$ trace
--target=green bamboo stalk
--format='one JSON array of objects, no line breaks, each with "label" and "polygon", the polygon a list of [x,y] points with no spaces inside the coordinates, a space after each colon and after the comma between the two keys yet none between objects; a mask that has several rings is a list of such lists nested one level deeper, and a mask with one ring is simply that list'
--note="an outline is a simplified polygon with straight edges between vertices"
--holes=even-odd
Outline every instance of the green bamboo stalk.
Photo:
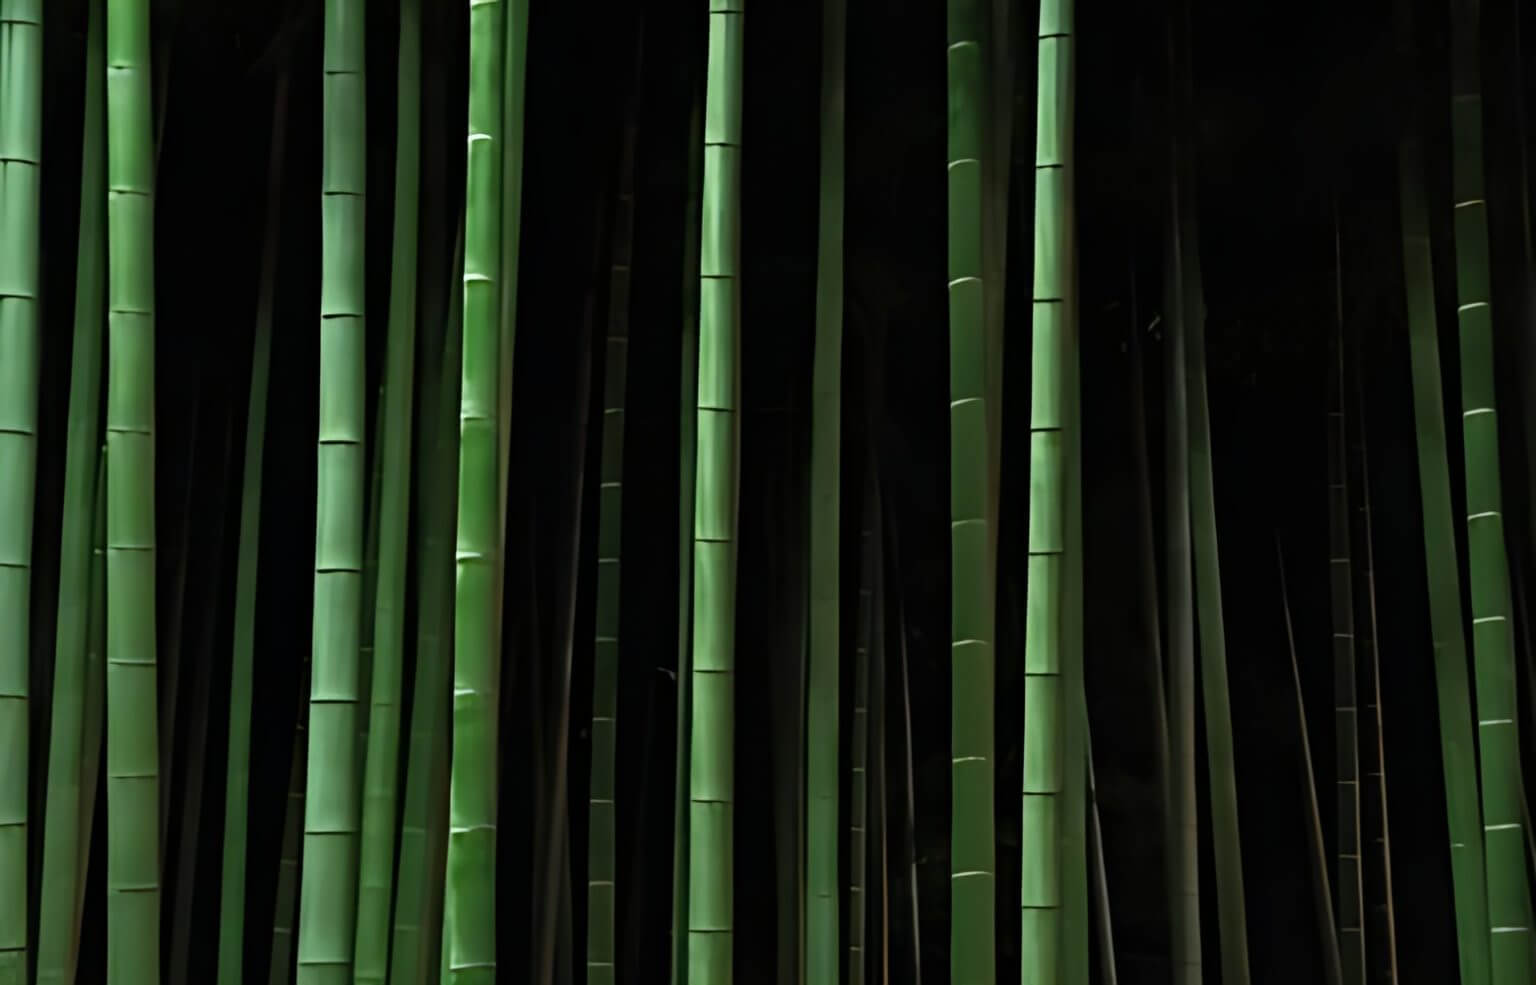
[{"label": "green bamboo stalk", "polygon": [[[1179,985],[1201,985],[1203,964],[1200,930],[1199,848],[1196,775],[1193,562],[1190,533],[1188,397],[1186,363],[1186,304],[1183,294],[1183,260],[1179,181],[1171,180],[1167,282],[1165,288],[1169,311],[1165,357],[1165,560],[1169,610],[1167,641],[1169,660],[1170,789],[1172,793],[1169,830],[1172,835],[1167,854],[1174,981]],[[1174,137],[1174,162],[1176,170],[1178,137]]]},{"label": "green bamboo stalk", "polygon": [[689,792],[688,953],[688,985],[728,985],[732,979],[734,874],[735,625],[738,483],[740,192],[744,0],[709,0],[708,63],[704,120],[701,214],[696,470],[693,517],[692,640]]},{"label": "green bamboo stalk", "polygon": [[503,93],[506,40],[503,3],[494,0],[470,6],[470,67],[463,293],[463,333],[456,563],[454,667],[447,891],[443,934],[449,981],[457,985],[494,982],[496,971],[495,892],[499,646],[503,486],[499,485],[502,438],[502,341],[506,339],[498,308],[510,284],[503,284]]},{"label": "green bamboo stalk", "polygon": [[988,257],[985,229],[989,110],[984,45],[987,15],[981,0],[949,0],[947,40],[949,122],[947,134],[950,447],[952,732],[951,737],[951,979],[958,985],[988,985],[996,979],[994,788],[993,655],[995,614],[992,559],[996,532],[991,522],[991,401],[985,276]]},{"label": "green bamboo stalk", "polygon": [[72,984],[80,946],[79,902],[83,897],[86,874],[85,823],[86,782],[87,653],[92,618],[95,561],[92,536],[97,514],[103,343],[106,279],[105,203],[105,27],[102,0],[89,5],[81,165],[80,212],[60,556],[60,577],[45,813],[36,977],[38,985]]},{"label": "green bamboo stalk", "polygon": [[1359,649],[1363,659],[1362,689],[1365,700],[1366,741],[1361,742],[1364,786],[1361,791],[1370,863],[1362,868],[1371,924],[1366,927],[1369,950],[1367,968],[1372,980],[1388,985],[1397,985],[1396,937],[1380,679],[1379,637],[1376,602],[1369,467],[1363,382],[1359,375],[1364,362],[1356,363],[1356,388],[1357,408],[1355,434],[1356,449],[1352,457],[1356,470],[1350,485],[1359,490],[1358,522],[1355,526],[1361,540],[1356,552],[1364,560],[1355,584],[1361,611]]},{"label": "green bamboo stalk", "polygon": [[[105,660],[106,638],[106,456],[104,442],[98,449],[95,474],[89,604],[84,681],[84,720],[82,730],[81,800],[77,856],[79,865],[74,914],[77,963],[80,933],[89,873],[89,866],[104,745],[103,738],[106,725],[106,675]],[[105,265],[103,261],[103,281],[100,286],[101,308],[105,307]],[[103,186],[102,209],[104,213],[105,191]]]},{"label": "green bamboo stalk", "polygon": [[1178,77],[1184,145],[1176,179],[1183,183],[1179,196],[1182,259],[1181,310],[1188,336],[1183,355],[1187,367],[1190,492],[1189,507],[1193,546],[1202,693],[1205,716],[1208,774],[1221,949],[1222,981],[1225,985],[1246,985],[1250,980],[1235,777],[1235,768],[1222,605],[1204,339],[1205,310],[1199,245],[1195,146],[1193,142],[1195,111],[1189,12],[1186,5],[1182,16],[1183,58]]},{"label": "green bamboo stalk", "polygon": [[[846,0],[828,0],[823,6],[817,293],[812,382],[808,547],[809,567],[809,639],[805,723],[805,856],[802,982],[806,985],[838,985],[841,952],[839,938],[840,759],[841,587],[840,546],[844,257]],[[864,777],[857,772],[851,808],[860,836],[850,840],[848,864],[860,877],[849,889],[860,898],[851,903],[850,948],[862,946],[864,903],[862,886],[864,807],[860,802]],[[850,984],[862,983],[862,963],[853,961],[850,949]],[[865,737],[856,710],[853,737],[856,750]],[[859,631],[868,637],[862,616]]]},{"label": "green bamboo stalk", "polygon": [[1469,578],[1486,874],[1491,982],[1495,985],[1531,982],[1533,974],[1530,927],[1530,893],[1526,871],[1517,726],[1518,712],[1509,606],[1509,578],[1503,530],[1488,252],[1487,209],[1483,187],[1482,106],[1479,59],[1479,5],[1477,0],[1461,0],[1452,4],[1453,97],[1452,102],[1452,167],[1466,496]]},{"label": "green bamboo stalk", "polygon": [[699,368],[701,193],[704,141],[702,100],[696,92],[690,118],[688,152],[688,180],[683,233],[683,323],[680,342],[681,380],[679,424],[679,555],[677,703],[675,765],[673,871],[673,918],[671,930],[671,985],[685,985],[688,979],[688,949],[684,938],[688,927],[690,818],[688,773],[692,715],[693,521],[697,459],[697,413],[695,408]]},{"label": "green bamboo stalk", "polygon": [[608,301],[609,306],[603,369],[603,410],[600,457],[596,608],[591,729],[591,759],[588,804],[587,928],[586,963],[588,985],[614,985],[616,970],[615,916],[617,892],[617,723],[621,649],[622,521],[631,283],[633,255],[636,132],[638,127],[641,40],[637,40],[635,72],[627,102],[619,166],[619,184],[613,215]]},{"label": "green bamboo stalk", "polygon": [[[1435,302],[1432,252],[1423,174],[1422,136],[1410,129],[1398,142],[1398,165],[1404,275],[1428,591],[1446,805],[1460,975],[1463,985],[1487,985],[1490,979],[1482,820],[1477,788],[1476,756],[1452,503]],[[1405,75],[1412,76],[1408,4],[1402,1],[1395,6]]]},{"label": "green bamboo stalk", "polygon": [[[1089,851],[1094,903],[1094,926],[1097,933],[1097,944],[1103,985],[1118,985],[1107,869],[1103,840],[1102,827],[1096,794],[1097,790],[1091,747],[1091,729],[1085,724],[1084,728],[1087,777],[1086,787],[1089,810]],[[1084,707],[1084,722],[1088,721]]]},{"label": "green bamboo stalk", "polygon": [[156,705],[154,398],[153,125],[150,100],[148,0],[109,0],[106,10],[108,239],[109,243],[107,441],[107,634],[108,958],[108,985],[149,985],[160,981],[160,921],[159,768]]},{"label": "green bamboo stalk", "polygon": [[1082,765],[1064,766],[1074,710],[1074,609],[1081,603],[1074,586],[1073,535],[1076,437],[1071,433],[1077,400],[1074,392],[1077,356],[1073,198],[1073,99],[1074,79],[1073,6],[1070,0],[1047,0],[1041,7],[1038,35],[1038,107],[1035,164],[1035,233],[1028,568],[1025,640],[1025,687],[1021,886],[1022,923],[1021,980],[1026,985],[1050,985],[1065,980],[1071,962],[1064,882],[1072,877],[1065,851],[1073,811],[1067,803],[1066,772]]},{"label": "green bamboo stalk", "polygon": [[[848,939],[846,949],[847,985],[865,985],[868,964],[869,856],[871,763],[870,720],[871,701],[870,686],[874,621],[873,499],[872,475],[866,477],[860,554],[861,564],[855,634],[853,712],[850,733],[851,742],[848,823]],[[832,899],[835,906],[838,897],[834,885]],[[807,935],[812,934],[808,916]]]},{"label": "green bamboo stalk", "polygon": [[338,985],[351,981],[356,912],[359,819],[358,756],[359,680],[365,466],[362,443],[366,432],[364,278],[366,147],[364,9],[363,0],[326,0],[323,59],[325,138],[322,167],[322,258],[320,344],[320,388],[312,661],[309,694],[308,751],[297,945],[297,985]]},{"label": "green bamboo stalk", "polygon": [[241,985],[244,979],[244,938],[252,708],[263,464],[280,230],[289,76],[286,67],[277,78],[274,93],[266,195],[267,207],[254,333],[246,423],[231,665],[220,909],[218,985]]},{"label": "green bamboo stalk", "polygon": [[401,0],[392,266],[385,382],[384,427],[377,452],[382,464],[381,492],[376,507],[379,517],[379,558],[373,615],[373,659],[360,852],[354,978],[356,985],[384,985],[389,975],[390,912],[394,889],[394,868],[403,666],[406,571],[411,500],[410,478],[416,321],[417,248],[419,221],[421,81],[421,0]]},{"label": "green bamboo stalk", "polygon": [[416,665],[403,817],[401,830],[394,929],[390,964],[395,981],[428,982],[443,959],[440,934],[446,857],[446,786],[449,770],[448,721],[451,707],[453,535],[456,513],[455,471],[450,464],[457,460],[459,390],[462,346],[463,220],[456,231],[446,316],[442,317],[436,366],[423,376],[423,406],[429,412],[418,432],[419,498],[423,505],[418,544]]},{"label": "green bamboo stalk", "polygon": [[1306,806],[1307,835],[1312,863],[1315,913],[1327,985],[1342,985],[1343,977],[1339,938],[1336,934],[1325,844],[1323,836],[1304,699],[1289,602],[1283,555],[1277,532],[1276,547],[1282,606],[1291,665],[1300,741],[1299,756]]},{"label": "green bamboo stalk", "polygon": [[25,981],[28,976],[28,880],[29,708],[31,563],[37,446],[40,345],[39,324],[43,49],[41,0],[6,0],[0,4],[0,519],[0,707],[0,854],[0,980]]},{"label": "green bamboo stalk", "polygon": [[[300,855],[303,833],[303,818],[306,799],[306,771],[305,752],[308,747],[308,704],[301,701],[300,713],[293,732],[289,776],[285,801],[284,821],[276,882],[272,941],[269,959],[269,985],[288,985],[294,978],[294,918],[301,882]],[[309,687],[311,663],[307,658],[303,663],[301,678],[305,687]]]},{"label": "green bamboo stalk", "polygon": [[1335,712],[1337,822],[1335,905],[1342,971],[1347,985],[1363,985],[1366,975],[1361,858],[1357,677],[1350,519],[1349,513],[1347,427],[1344,405],[1345,377],[1343,290],[1339,219],[1335,208],[1334,219],[1335,287],[1335,318],[1332,335],[1333,361],[1329,375],[1328,441],[1329,565]]}]

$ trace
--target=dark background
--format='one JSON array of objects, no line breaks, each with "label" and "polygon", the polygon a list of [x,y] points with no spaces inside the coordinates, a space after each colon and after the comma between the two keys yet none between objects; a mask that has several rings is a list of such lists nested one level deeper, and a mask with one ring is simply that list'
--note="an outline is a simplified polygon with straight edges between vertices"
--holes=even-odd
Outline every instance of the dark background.
[{"label": "dark background", "polygon": [[[1345,321],[1365,384],[1400,981],[1444,982],[1456,974],[1405,331],[1394,149],[1410,119],[1426,131],[1447,408],[1457,408],[1451,266],[1446,13],[1442,4],[1416,1],[1420,56],[1403,66],[1385,0],[1192,1],[1197,186],[1208,321],[1211,418],[1251,962],[1255,983],[1319,980],[1296,722],[1274,543],[1283,543],[1326,837],[1333,839],[1333,717],[1327,581],[1326,390],[1334,322],[1336,201]],[[500,912],[503,965],[534,960],[535,817],[548,806],[565,667],[570,667],[571,884],[577,889],[557,965],[581,981],[595,448],[584,441],[624,112],[643,9],[620,712],[621,974],[660,981],[670,920],[679,362],[690,108],[703,74],[704,3],[532,3],[508,551]],[[155,74],[167,93],[157,197],[161,636],[180,631],[192,643],[179,686],[209,710],[193,970],[211,977],[240,452],[275,73],[291,70],[272,404],[267,425],[247,948],[254,975],[264,968],[293,724],[309,645],[319,278],[320,15],[319,1],[155,3]],[[923,978],[947,979],[949,761],[944,5],[936,0],[848,0],[846,595],[852,608],[864,449],[878,457],[890,582],[910,658]],[[1155,517],[1161,517],[1161,312],[1168,160],[1168,42],[1170,4],[1078,2],[1078,242],[1084,415],[1087,687],[1121,982],[1168,981],[1135,465],[1132,339],[1142,349]],[[746,13],[736,972],[743,985],[782,981],[775,864],[794,843],[774,793],[800,657],[800,594],[816,259],[820,14],[813,4],[754,3]],[[1034,5],[1023,4],[1010,232],[998,669],[999,978],[1016,973]],[[43,586],[56,580],[78,185],[85,15],[80,2],[49,4],[44,174],[45,350],[37,567]],[[1489,194],[1512,558],[1522,579],[1529,558],[1523,371],[1528,347],[1521,61],[1512,0],[1485,6]],[[421,283],[447,284],[462,198],[466,6],[427,3]],[[369,4],[370,370],[382,370],[394,148],[394,5]],[[1202,927],[1209,981],[1219,973],[1201,734]],[[101,980],[104,911],[100,866],[92,867],[82,980]],[[38,653],[52,653],[53,592],[36,592]],[[891,938],[899,957],[911,932],[898,913]]]}]

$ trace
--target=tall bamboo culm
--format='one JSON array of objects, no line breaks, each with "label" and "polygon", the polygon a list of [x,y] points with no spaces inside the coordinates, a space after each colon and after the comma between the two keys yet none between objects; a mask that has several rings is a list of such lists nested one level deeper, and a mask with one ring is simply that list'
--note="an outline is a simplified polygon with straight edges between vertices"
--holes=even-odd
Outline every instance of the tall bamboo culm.
[{"label": "tall bamboo culm", "polygon": [[1026,985],[1055,985],[1071,962],[1065,952],[1071,946],[1064,911],[1065,843],[1071,812],[1068,808],[1066,769],[1082,770],[1083,760],[1066,761],[1067,733],[1081,707],[1071,692],[1069,602],[1072,587],[1071,532],[1075,436],[1070,433],[1076,402],[1075,246],[1073,224],[1073,5],[1071,0],[1043,0],[1038,31],[1038,108],[1035,163],[1035,236],[1030,454],[1029,549],[1025,637],[1025,719],[1022,818],[1021,902],[1022,906],[1021,981]]},{"label": "tall bamboo culm", "polygon": [[40,204],[42,145],[43,0],[3,0],[0,4],[0,980],[26,981],[28,974],[28,851],[30,622],[32,525],[38,425]]},{"label": "tall bamboo culm", "polygon": [[109,358],[106,416],[107,498],[106,560],[107,590],[107,976],[109,985],[158,985],[160,978],[159,778],[155,604],[154,273],[154,145],[150,87],[150,13],[148,0],[108,0],[107,15],[108,350]]},{"label": "tall bamboo culm", "polygon": [[991,985],[995,980],[995,899],[993,655],[995,614],[992,595],[990,505],[989,423],[983,220],[986,202],[983,167],[990,102],[987,97],[984,37],[987,10],[981,0],[949,0],[947,42],[948,129],[947,133],[951,573],[951,664],[952,686],[951,749],[951,980],[958,985]]},{"label": "tall bamboo culm", "polygon": [[1478,757],[1482,799],[1491,982],[1495,985],[1524,985],[1532,980],[1530,893],[1526,867],[1513,634],[1508,612],[1510,589],[1501,499],[1487,212],[1485,197],[1479,45],[1479,0],[1452,0],[1452,172],[1466,497],[1469,588],[1476,695]]},{"label": "tall bamboo culm", "polygon": [[728,985],[732,981],[734,876],[735,620],[738,483],[740,188],[744,0],[710,0],[709,11],[701,216],[696,461],[693,524],[693,581],[690,754],[690,791],[687,976],[690,985]]},{"label": "tall bamboo culm", "polygon": [[[1460,974],[1463,985],[1485,985],[1489,982],[1488,921],[1481,811],[1477,788],[1476,751],[1473,727],[1448,455],[1434,289],[1433,263],[1424,177],[1424,150],[1421,136],[1411,129],[1400,140],[1397,154],[1405,289],[1419,482],[1444,786]],[[1403,78],[1416,78],[1408,0],[1394,4]]]},{"label": "tall bamboo culm", "polygon": [[[803,981],[809,985],[838,985],[841,953],[839,938],[839,848],[841,844],[840,706],[841,644],[841,511],[843,312],[843,244],[846,0],[826,0],[823,6],[823,37],[820,121],[820,184],[816,313],[812,389],[809,535],[809,666],[805,728],[805,843]],[[864,864],[859,845],[850,841],[848,863],[851,872]]]},{"label": "tall bamboo culm", "polygon": [[323,64],[324,135],[321,200],[322,258],[320,327],[320,375],[315,566],[307,760],[297,935],[297,985],[351,985],[360,820],[358,733],[365,478],[364,439],[366,431],[365,346],[365,40],[363,0],[325,0]]},{"label": "tall bamboo culm", "polygon": [[502,525],[501,500],[502,293],[503,201],[505,26],[506,3],[471,3],[469,88],[459,452],[449,833],[443,935],[444,960],[450,985],[478,985],[496,980],[496,913],[495,900],[499,646]]}]

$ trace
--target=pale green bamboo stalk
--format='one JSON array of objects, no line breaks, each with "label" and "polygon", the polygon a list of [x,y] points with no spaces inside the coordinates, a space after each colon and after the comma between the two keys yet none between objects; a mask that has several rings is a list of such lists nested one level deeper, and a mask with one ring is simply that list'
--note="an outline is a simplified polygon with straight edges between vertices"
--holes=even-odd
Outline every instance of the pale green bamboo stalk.
[{"label": "pale green bamboo stalk", "polygon": [[987,17],[982,0],[948,0],[947,73],[949,116],[947,136],[950,449],[951,591],[951,845],[950,966],[954,985],[988,985],[995,981],[995,749],[993,705],[995,624],[993,569],[995,534],[991,496],[993,399],[989,349],[988,294],[1001,286],[984,282],[990,266],[988,205],[989,109],[985,48]]},{"label": "pale green bamboo stalk", "polygon": [[693,520],[692,636],[689,794],[688,985],[728,985],[732,981],[734,876],[735,622],[739,461],[740,201],[744,0],[708,0],[708,64],[704,120],[696,445],[697,449]]},{"label": "pale green bamboo stalk", "polygon": [[247,407],[238,556],[237,560],[229,707],[218,960],[218,985],[241,985],[244,979],[244,937],[252,707],[263,467],[282,202],[282,175],[287,132],[286,123],[290,73],[284,68],[275,84],[268,166],[267,205]]},{"label": "pale green bamboo stalk", "polygon": [[83,899],[86,871],[85,804],[95,798],[86,796],[87,651],[92,623],[101,613],[93,613],[94,530],[99,496],[100,422],[106,271],[105,211],[105,27],[102,0],[92,0],[88,15],[81,166],[80,209],[62,528],[52,711],[50,723],[36,978],[38,985],[66,985],[73,982],[80,944],[79,900]]},{"label": "pale green bamboo stalk", "polygon": [[107,448],[107,786],[109,831],[107,869],[108,985],[158,985],[160,978],[159,756],[156,715],[154,349],[154,168],[149,66],[150,22],[148,0],[109,0],[107,7],[107,152],[109,271],[109,365],[106,416]]},{"label": "pale green bamboo stalk", "polygon": [[1077,656],[1078,565],[1069,555],[1075,545],[1076,439],[1075,435],[1077,355],[1073,155],[1075,55],[1072,0],[1045,0],[1041,6],[1038,34],[1033,317],[1028,564],[1024,663],[1024,757],[1021,829],[1021,981],[1026,985],[1050,985],[1071,980],[1074,929],[1067,926],[1067,880],[1082,876],[1069,867],[1068,841],[1074,818],[1067,771],[1081,771],[1082,759],[1067,760],[1081,679]]},{"label": "pale green bamboo stalk", "polygon": [[504,3],[494,0],[470,7],[470,57],[463,297],[463,335],[457,504],[454,668],[447,890],[443,932],[449,983],[461,985],[496,981],[496,919],[495,894],[500,593],[504,526],[502,400],[505,395],[502,342],[509,339],[499,305],[512,286],[503,282],[503,178],[505,122],[503,107],[507,39]]},{"label": "pale green bamboo stalk", "polygon": [[321,201],[322,249],[318,455],[313,620],[303,844],[297,935],[297,985],[343,985],[352,979],[359,822],[358,752],[359,680],[365,477],[365,227],[366,133],[364,0],[326,0],[323,59],[324,130]]},{"label": "pale green bamboo stalk", "polygon": [[379,516],[379,555],[373,617],[373,654],[360,851],[354,978],[356,985],[384,985],[389,976],[390,912],[395,887],[394,870],[406,593],[406,571],[411,501],[411,462],[416,322],[417,245],[419,219],[421,80],[421,0],[401,0],[398,60],[393,248],[382,432],[376,453],[381,461],[381,491],[375,507]]},{"label": "pale green bamboo stalk", "polygon": [[[841,581],[840,545],[844,275],[846,0],[826,0],[823,6],[820,124],[820,156],[816,314],[812,376],[808,544],[809,574],[808,673],[805,720],[805,848],[802,973],[803,985],[838,985],[841,953],[839,938],[840,767]],[[849,840],[849,871],[863,872],[863,804],[854,804],[858,838]],[[864,900],[852,904],[849,947],[862,946]],[[855,798],[863,797],[863,762],[855,762]],[[862,983],[862,965],[850,960],[850,983]],[[855,713],[853,740],[856,748],[863,740],[862,723]],[[862,877],[849,891],[863,897]]]},{"label": "pale green bamboo stalk", "polygon": [[1452,172],[1466,497],[1469,580],[1486,874],[1491,985],[1523,985],[1533,980],[1530,890],[1526,868],[1521,768],[1518,744],[1518,708],[1509,607],[1509,578],[1502,511],[1484,172],[1478,0],[1454,0],[1452,7]]},{"label": "pale green bamboo stalk", "polygon": [[0,1],[0,751],[0,938],[0,980],[28,978],[28,921],[29,704],[31,564],[37,447],[40,346],[39,324],[40,214],[42,149],[43,7],[41,0]]}]

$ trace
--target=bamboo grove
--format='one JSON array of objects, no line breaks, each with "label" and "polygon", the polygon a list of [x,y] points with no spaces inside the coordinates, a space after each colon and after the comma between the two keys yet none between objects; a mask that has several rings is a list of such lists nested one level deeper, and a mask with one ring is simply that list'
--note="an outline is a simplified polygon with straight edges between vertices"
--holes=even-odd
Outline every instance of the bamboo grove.
[{"label": "bamboo grove", "polygon": [[687,1],[407,0],[0,0],[0,985],[488,985],[730,985],[1262,983],[1526,985],[1536,979],[1536,842],[1524,780],[1536,765],[1536,256],[1530,230],[1526,61],[1519,0],[1365,0],[1343,12],[1317,5],[988,0]]}]

